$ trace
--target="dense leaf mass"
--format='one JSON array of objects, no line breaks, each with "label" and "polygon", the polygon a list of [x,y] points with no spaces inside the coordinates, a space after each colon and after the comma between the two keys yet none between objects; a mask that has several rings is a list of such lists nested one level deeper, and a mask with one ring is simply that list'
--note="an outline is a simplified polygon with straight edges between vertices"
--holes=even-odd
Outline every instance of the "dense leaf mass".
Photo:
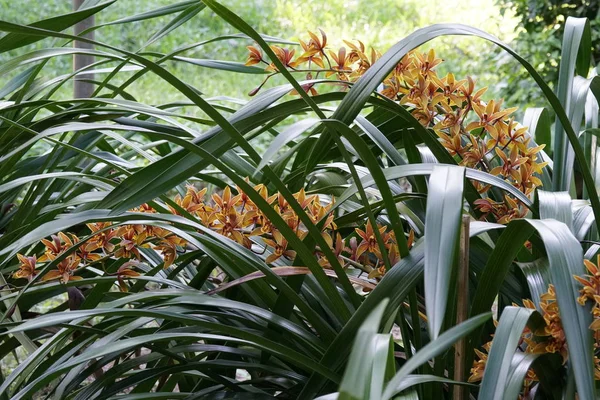
[{"label": "dense leaf mass", "polygon": [[[115,1],[84,2],[83,9],[26,25],[0,21],[0,75],[7,77],[0,87],[0,399],[153,399],[240,398],[388,400],[394,398],[447,399],[596,398],[596,381],[600,376],[600,200],[595,179],[600,175],[597,146],[600,86],[592,61],[595,23],[571,17],[566,20],[556,95],[532,63],[490,34],[462,24],[441,24],[418,29],[384,52],[368,47],[360,40],[343,40],[318,29],[294,41],[261,34],[235,11],[215,0],[171,2],[107,22],[100,17]],[[552,109],[525,109],[520,123],[516,107],[529,103],[530,98],[510,96],[507,106],[460,69],[446,70],[468,60],[442,60],[443,47],[421,47],[434,38],[465,34],[494,46],[522,67]],[[216,80],[209,86],[223,88],[215,97],[178,67],[183,64],[236,77],[236,90]],[[52,62],[93,55],[93,64],[67,74],[52,74]],[[71,35],[70,27],[96,14],[97,41]],[[181,25],[207,30],[205,19],[227,30],[201,39],[182,34]],[[133,41],[104,40],[101,33],[107,26],[140,36]],[[71,85],[90,85],[90,98],[70,98]],[[147,38],[139,27],[150,20],[155,28]],[[189,40],[185,46],[173,45],[173,35]],[[72,40],[88,43],[92,49],[73,48]],[[255,87],[247,96],[233,97],[245,87]],[[267,10],[285,3],[278,2],[260,2]],[[321,5],[330,15],[337,1]],[[140,87],[151,87],[153,95],[140,95]],[[345,9],[335,15],[342,25]],[[357,10],[355,1],[343,6]]]}]

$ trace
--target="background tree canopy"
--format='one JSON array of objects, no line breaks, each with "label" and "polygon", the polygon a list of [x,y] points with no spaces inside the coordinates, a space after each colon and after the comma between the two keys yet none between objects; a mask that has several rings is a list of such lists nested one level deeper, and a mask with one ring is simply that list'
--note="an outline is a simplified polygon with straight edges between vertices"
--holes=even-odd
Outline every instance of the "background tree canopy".
[{"label": "background tree canopy", "polygon": [[[600,59],[600,21],[599,16],[600,2],[593,0],[561,1],[552,0],[496,0],[502,15],[514,15],[517,23],[516,28],[518,33],[512,44],[517,52],[528,58],[538,71],[551,85],[555,85],[558,79],[558,69],[562,36],[567,16],[589,18],[592,37],[592,49],[593,61],[596,65]],[[502,56],[492,61],[501,65],[500,74],[508,79],[504,97],[512,103],[524,101],[533,106],[538,105],[543,102],[541,94],[537,91],[534,82],[528,79],[528,74],[522,70],[515,70],[512,65],[504,65]]]}]

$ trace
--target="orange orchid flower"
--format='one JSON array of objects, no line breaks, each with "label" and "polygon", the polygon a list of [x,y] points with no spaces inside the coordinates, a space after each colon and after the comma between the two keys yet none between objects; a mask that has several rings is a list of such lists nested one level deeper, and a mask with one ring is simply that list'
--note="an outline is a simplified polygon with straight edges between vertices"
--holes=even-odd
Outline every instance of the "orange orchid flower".
[{"label": "orange orchid flower", "polygon": [[59,232],[58,235],[51,235],[51,240],[43,239],[41,241],[46,247],[44,254],[37,260],[40,262],[52,261],[65,250],[72,246],[74,244],[71,240],[67,235],[62,232]]},{"label": "orange orchid flower", "polygon": [[25,256],[18,253],[17,257],[20,263],[19,268],[13,275],[14,278],[25,278],[30,281],[39,273],[36,271],[36,267],[37,259],[35,255],[31,256]]},{"label": "orange orchid flower", "polygon": [[416,66],[420,71],[422,76],[426,77],[430,75],[435,67],[440,64],[443,60],[435,57],[435,51],[431,48],[426,55],[423,53],[415,53],[416,58],[415,61]]},{"label": "orange orchid flower", "polygon": [[57,269],[49,271],[42,279],[42,281],[46,281],[50,280],[59,279],[61,283],[66,283],[70,281],[77,280],[81,280],[82,278],[74,275],[74,272],[79,265],[81,260],[74,254],[71,254],[68,256],[57,265]]},{"label": "orange orchid flower", "polygon": [[471,131],[478,128],[483,128],[491,134],[497,137],[499,133],[496,132],[495,124],[514,112],[517,108],[513,108],[502,110],[499,109],[500,104],[492,100],[485,105],[473,104],[473,108],[481,120],[469,123],[466,127],[466,131]]},{"label": "orange orchid flower", "polygon": [[247,46],[249,53],[247,60],[245,64],[246,66],[250,66],[263,62],[263,57],[262,53],[260,49],[254,46]]},{"label": "orange orchid flower", "polygon": [[116,230],[112,229],[106,229],[112,224],[108,222],[100,222],[98,223],[86,224],[93,234],[95,233],[94,237],[92,240],[97,246],[98,249],[102,249],[106,253],[111,253],[115,250],[115,245],[110,241],[117,237]]},{"label": "orange orchid flower", "polygon": [[175,260],[177,256],[177,249],[175,245],[171,242],[166,240],[163,240],[154,248],[158,251],[160,251],[164,261],[163,268],[167,268],[172,265]]},{"label": "orange orchid flower", "polygon": [[144,230],[139,232],[133,225],[127,225],[119,228],[117,231],[117,235],[121,237],[121,241],[118,248],[115,253],[115,257],[120,258],[130,258],[133,256],[140,260],[141,256],[139,249],[141,247],[150,247],[145,242],[148,237],[148,233]]},{"label": "orange orchid flower", "polygon": [[230,209],[228,213],[216,213],[217,222],[213,226],[214,230],[218,233],[226,237],[228,237],[240,244],[248,248],[251,248],[251,243],[247,236],[242,232],[245,228],[249,227],[252,221],[255,211],[250,211],[241,215],[236,209]]},{"label": "orange orchid flower", "polygon": [[[296,50],[292,49],[282,48],[278,46],[272,45],[270,47],[277,57],[285,67],[292,69],[296,68],[298,64],[296,61],[292,61]],[[272,63],[267,66],[266,71],[278,71],[277,67]]]},{"label": "orange orchid flower", "polygon": [[324,53],[324,49],[326,48],[327,42],[327,37],[325,33],[322,29],[318,28],[321,34],[321,38],[320,38],[314,33],[310,31],[308,31],[308,33],[310,37],[309,43],[308,43],[310,47],[318,50],[319,52]]},{"label": "orange orchid flower", "polygon": [[[83,244],[78,247],[75,252],[75,255],[81,259],[84,263],[89,262],[99,261],[102,257],[99,253],[92,253],[96,250],[100,248],[98,243],[92,239]],[[70,234],[73,244],[76,244],[80,242],[80,238],[73,234]]]},{"label": "orange orchid flower", "polygon": [[[379,248],[374,230],[369,220],[364,231],[356,227],[355,230],[358,235],[362,240],[358,246],[357,253],[357,258],[361,258],[359,257],[366,252],[374,253],[378,258],[382,258],[381,252]],[[382,234],[388,229],[384,226],[380,226],[377,228],[380,234]]]},{"label": "orange orchid flower", "polygon": [[297,65],[308,63],[309,67],[312,62],[321,68],[326,68],[322,57],[322,53],[320,49],[310,45],[312,41],[307,43],[302,40],[298,40],[304,52],[296,61]]},{"label": "orange orchid flower", "polygon": [[332,51],[328,51],[335,64],[331,66],[332,71],[328,71],[324,76],[328,77],[332,75],[337,74],[338,79],[342,81],[348,81],[348,73],[352,71],[350,66],[351,62],[349,57],[346,51],[345,47],[341,47],[337,54]]},{"label": "orange orchid flower", "polygon": [[521,165],[527,162],[527,158],[523,157],[519,157],[519,153],[517,148],[515,145],[510,152],[509,156],[506,155],[504,151],[500,150],[497,146],[495,149],[496,154],[500,157],[501,161],[501,165],[492,169],[489,174],[496,175],[500,175],[506,177],[510,176],[516,181],[520,180],[520,175],[518,170]]},{"label": "orange orchid flower", "polygon": [[265,262],[269,264],[274,262],[280,258],[285,257],[289,259],[294,259],[296,255],[295,251],[287,250],[288,242],[282,234],[278,230],[274,230],[272,234],[274,239],[263,239],[266,244],[274,249],[273,253],[266,258]]},{"label": "orange orchid flower", "polygon": [[128,292],[128,287],[125,282],[125,278],[134,278],[141,275],[138,272],[133,270],[132,267],[138,265],[138,262],[134,261],[130,261],[125,263],[118,269],[116,273],[120,291],[123,292]]},{"label": "orange orchid flower", "polygon": [[232,208],[238,204],[241,199],[241,195],[232,196],[230,187],[227,185],[223,191],[222,197],[217,194],[216,193],[212,195],[212,199],[216,206],[218,210],[222,213],[228,213]]},{"label": "orange orchid flower", "polygon": [[437,92],[433,97],[431,101],[434,105],[438,103],[443,103],[453,106],[461,107],[463,102],[460,93],[464,86],[467,80],[461,80],[457,81],[452,73],[448,73],[447,76],[441,79],[432,76],[431,78],[433,81],[442,92]]}]

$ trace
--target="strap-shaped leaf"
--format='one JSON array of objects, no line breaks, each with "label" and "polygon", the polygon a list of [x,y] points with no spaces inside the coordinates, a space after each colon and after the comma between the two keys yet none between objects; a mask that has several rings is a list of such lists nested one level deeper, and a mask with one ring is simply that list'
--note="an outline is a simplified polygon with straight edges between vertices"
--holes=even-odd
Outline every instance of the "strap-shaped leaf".
[{"label": "strap-shaped leaf", "polygon": [[[544,324],[542,318],[535,310],[519,307],[506,307],[503,311],[495,333],[492,345],[488,357],[480,390],[480,400],[498,400],[507,398],[505,395],[512,372],[514,355],[521,338],[522,333],[529,320],[534,316],[538,325]],[[522,382],[515,379],[509,382],[520,389]]]},{"label": "strap-shaped leaf", "polygon": [[[358,330],[362,324],[381,300],[389,297],[390,303],[382,319],[387,320],[391,315],[396,313],[401,301],[406,298],[414,286],[421,280],[424,262],[424,249],[423,242],[419,241],[411,250],[408,257],[402,258],[384,277],[356,311],[329,347],[320,362],[324,365],[334,369],[339,367],[347,357],[350,350],[350,345]],[[322,376],[313,373],[298,397],[300,399],[313,399],[322,388],[325,382]]]},{"label": "strap-shaped leaf", "polygon": [[[109,0],[104,2],[95,1],[91,6],[75,11],[71,13],[49,18],[32,23],[30,26],[33,27],[59,32],[64,30],[89,17],[99,12],[112,4],[116,0]],[[0,53],[1,53],[28,45],[43,39],[44,38],[36,35],[31,35],[15,33],[10,33],[0,39]]]},{"label": "strap-shaped leaf", "polygon": [[[577,18],[569,17],[566,22],[563,37],[563,41],[561,53],[561,60],[559,70],[559,79],[557,89],[557,97],[567,114],[572,110],[571,100],[573,84],[578,56],[578,54],[585,43],[589,43],[591,39],[587,38],[591,36],[588,19],[582,18]],[[568,171],[567,158],[568,140],[562,120],[558,119],[555,124],[554,133],[554,149],[553,190],[567,190],[570,182],[567,178]],[[583,72],[583,61],[579,61],[579,65],[578,72]],[[587,65],[589,69],[589,57]],[[587,77],[587,71],[584,76]]]},{"label": "strap-shaped leaf", "polygon": [[406,162],[394,146],[377,127],[366,118],[359,115],[356,119],[356,125],[381,149],[394,165],[404,165]]},{"label": "strap-shaped leaf", "polygon": [[592,331],[588,328],[592,321],[592,316],[588,308],[582,306],[576,301],[579,294],[579,284],[573,279],[573,275],[583,275],[585,271],[583,263],[583,252],[580,244],[565,224],[554,220],[528,220],[527,222],[533,226],[541,237],[544,243],[550,265],[550,271],[553,283],[556,289],[556,294],[566,338],[578,393],[581,398],[595,398],[594,372],[592,342]]},{"label": "strap-shaped leaf", "polygon": [[589,205],[587,201],[572,201],[573,217],[573,232],[578,240],[583,240],[586,236],[590,230],[590,228],[594,225],[595,219],[592,208]]},{"label": "strap-shaped leaf", "polygon": [[463,201],[463,190],[465,174],[465,168],[442,165],[434,167],[429,182],[429,193],[427,199],[427,210],[425,222],[425,268],[424,272],[425,292],[425,302],[427,311],[430,334],[435,341],[439,334],[444,320],[453,267],[455,260],[460,232]]},{"label": "strap-shaped leaf", "polygon": [[551,122],[547,109],[542,107],[536,108],[527,108],[525,111],[522,122],[524,126],[528,127],[530,136],[534,139],[537,144],[542,145],[542,144],[546,145],[546,150],[550,150],[551,140]]},{"label": "strap-shaped leaf", "polygon": [[[475,386],[468,383],[463,382],[459,382],[448,378],[442,377],[436,375],[422,374],[411,374],[406,376],[400,384],[396,386],[395,391],[402,392],[400,395],[394,396],[394,400],[409,398],[414,398],[412,397],[403,397],[408,395],[409,391],[407,390],[413,386],[430,382],[435,382],[442,383],[450,385],[454,385]],[[419,399],[417,395],[415,398]]]},{"label": "strap-shaped leaf", "polygon": [[307,130],[317,124],[321,120],[314,118],[306,118],[289,126],[275,137],[263,155],[262,159],[256,169],[258,171],[262,169],[266,165],[274,158],[278,151],[291,141],[295,139]]},{"label": "strap-shaped leaf", "polygon": [[491,317],[491,313],[486,313],[469,319],[443,333],[435,340],[425,346],[405,363],[387,386],[382,399],[387,400],[391,398],[403,388],[403,381],[412,371],[429,360],[441,354],[457,341],[471,332],[480,326]]},{"label": "strap-shaped leaf", "polygon": [[548,290],[548,286],[551,282],[548,258],[544,257],[542,257],[530,262],[516,263],[524,274],[531,294],[531,299],[539,310],[541,310],[540,303],[540,296]]},{"label": "strap-shaped leaf", "polygon": [[[378,337],[377,333],[386,307],[389,303],[389,299],[383,299],[375,308],[362,325],[358,331],[346,369],[339,390],[339,400],[360,400],[366,398],[370,398],[371,390],[370,382],[372,377],[377,378],[373,374],[378,351],[377,347],[378,341]],[[387,351],[389,354],[389,335],[384,335],[387,342]]]},{"label": "strap-shaped leaf", "polygon": [[[492,185],[508,192],[516,197],[528,207],[531,207],[532,203],[525,195],[510,184],[502,179],[485,172],[469,168],[465,168],[465,174],[467,178]],[[391,180],[409,176],[422,175],[430,175],[434,169],[438,164],[409,164],[390,167],[383,170],[385,176],[387,180]],[[357,190],[356,185],[352,185],[337,199],[335,208],[354,195]],[[370,174],[361,178],[361,182],[364,187],[375,185],[375,180]]]},{"label": "strap-shaped leaf", "polygon": [[537,198],[536,199],[539,204],[539,213],[540,219],[544,219],[553,218],[567,225],[572,232],[573,230],[573,214],[571,204],[571,196],[566,192],[552,192],[541,190],[536,191]]},{"label": "strap-shaped leaf", "polygon": [[[573,131],[580,135],[582,127],[583,118],[586,104],[590,94],[590,88],[593,83],[600,84],[600,78],[596,77],[586,79],[579,76],[575,76],[573,82],[572,89],[572,93],[570,97],[570,108],[568,114]],[[573,145],[569,144],[564,148],[565,154],[563,161],[565,170],[563,176],[563,186],[553,190],[574,190],[570,186],[573,176],[573,167],[575,156]],[[586,156],[588,152],[584,152],[584,159],[582,160],[585,168],[589,169],[589,157]],[[562,157],[554,155],[555,159],[558,160]]]}]

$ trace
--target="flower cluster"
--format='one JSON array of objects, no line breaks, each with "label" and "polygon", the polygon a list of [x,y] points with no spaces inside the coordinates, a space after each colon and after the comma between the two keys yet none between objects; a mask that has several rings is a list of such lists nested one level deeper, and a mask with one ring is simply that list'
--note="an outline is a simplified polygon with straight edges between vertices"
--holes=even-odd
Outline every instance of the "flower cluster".
[{"label": "flower cluster", "polygon": [[[525,127],[516,122],[511,116],[517,108],[502,108],[502,101],[484,101],[482,97],[487,88],[477,89],[473,78],[457,79],[451,72],[442,77],[437,76],[436,67],[444,61],[436,56],[434,50],[424,53],[413,50],[406,55],[383,82],[382,95],[409,108],[413,116],[425,127],[433,130],[443,145],[459,164],[488,172],[508,182],[527,196],[531,196],[536,187],[543,186],[539,176],[547,163],[540,161],[539,152],[545,147],[533,145]],[[276,56],[290,71],[306,73],[306,79],[312,79],[314,73],[324,73],[326,77],[334,76],[337,84],[357,81],[377,60],[382,55],[372,48],[368,51],[362,42],[344,41],[349,50],[342,46],[336,51],[327,48],[327,36],[321,30],[321,38],[309,31],[310,41],[298,41],[303,51],[294,60],[295,50],[270,46]],[[485,196],[474,203],[484,218],[491,216],[501,223],[506,223],[515,218],[522,218],[528,210],[515,198],[507,194],[500,202]],[[273,64],[265,60],[261,50],[254,46],[249,46],[248,66],[264,62],[267,71],[272,72],[262,84],[251,93],[255,94],[261,88],[269,77],[279,72]],[[482,195],[488,191],[489,186],[474,182],[475,186]],[[304,85],[305,91],[315,95],[316,91],[313,84]]]},{"label": "flower cluster", "polygon": [[[366,55],[365,45],[360,41],[354,43],[347,41],[343,42],[350,48],[349,52],[345,47],[340,47],[336,52],[327,47],[327,36],[323,30],[319,30],[320,36],[312,32],[308,32],[309,37],[306,41],[299,39],[299,44],[303,51],[294,58],[296,53],[294,49],[285,48],[275,45],[269,47],[283,65],[291,71],[304,73],[307,80],[317,79],[322,73],[325,78],[334,77],[336,81],[343,83],[356,81],[382,54],[371,48],[370,55]],[[253,46],[247,46],[249,54],[245,65],[250,66],[262,63],[266,66],[264,70],[271,72],[257,88],[250,92],[251,96],[256,94],[270,77],[280,72],[274,64],[266,60],[260,48]],[[313,84],[303,85],[304,90],[312,95],[318,94]]]},{"label": "flower cluster", "polygon": [[[62,256],[62,260],[57,263],[55,267],[44,275],[41,280],[45,281],[58,279],[63,283],[83,279],[76,274],[77,270],[110,257],[136,260],[123,264],[116,274],[123,289],[122,278],[140,275],[132,269],[142,257],[140,252],[142,248],[153,248],[161,253],[166,268],[175,260],[178,248],[186,245],[185,241],[163,228],[142,224],[118,226],[113,228],[111,222],[99,222],[86,225],[91,232],[91,236],[86,242],[79,245],[81,238],[71,233],[67,234],[60,232],[56,235],[51,235],[50,240],[42,239],[42,243],[45,247],[42,257],[17,255],[20,263],[19,268],[12,276],[16,278],[25,278],[31,281],[38,273],[35,264],[53,261]],[[147,205],[131,210],[139,212],[156,212]],[[73,251],[68,251],[74,246],[79,246]]]},{"label": "flower cluster", "polygon": [[[442,144],[460,165],[482,170],[504,179],[526,195],[531,196],[535,188],[541,186],[542,182],[535,174],[540,174],[547,163],[538,161],[538,154],[544,146],[533,146],[527,134],[527,128],[521,126],[510,117],[516,108],[502,109],[502,101],[483,101],[482,96],[485,92],[485,87],[476,91],[475,81],[469,77],[458,81],[451,72],[443,77],[438,77],[435,68],[442,62],[431,49],[428,53],[411,52],[404,57],[384,83],[383,95],[409,107],[414,117],[424,126],[433,130],[439,138]],[[504,201],[498,202],[488,198],[477,200],[475,204],[485,216],[492,214],[501,224],[523,216],[526,211],[515,198],[506,195]],[[488,191],[490,185],[475,183],[476,188],[482,194]]]},{"label": "flower cluster", "polygon": [[589,274],[582,277],[578,276],[573,277],[583,286],[580,292],[580,296],[577,301],[582,305],[584,305],[589,302],[592,306],[592,312],[594,317],[594,321],[590,327],[592,329],[596,332],[600,332],[600,268],[599,270],[600,262],[600,256],[598,256],[596,264],[588,260],[584,260],[585,266]]},{"label": "flower cluster", "polygon": [[[132,224],[116,226],[109,222],[98,222],[87,225],[92,234],[84,243],[79,243],[82,239],[75,235],[60,232],[49,240],[43,239],[44,253],[41,257],[18,255],[19,269],[12,275],[16,278],[25,278],[31,281],[37,274],[36,264],[55,260],[62,255],[66,254],[56,267],[41,277],[43,281],[57,279],[64,283],[82,278],[75,274],[79,268],[111,258],[129,260],[116,273],[121,289],[127,290],[123,279],[140,275],[132,269],[143,259],[142,249],[153,249],[161,254],[166,269],[176,260],[177,256],[189,247],[186,241],[165,228],[143,224]],[[199,190],[191,184],[183,197],[178,195],[174,199],[175,207],[169,206],[171,213],[179,214],[181,210],[192,216],[203,226],[261,255],[270,249],[265,259],[266,263],[274,263],[281,259],[291,263],[297,254],[289,246],[288,241],[261,209],[238,187],[235,195],[228,185],[221,193],[215,193],[206,201],[207,188]],[[332,211],[333,203],[323,202],[317,194],[308,194],[302,189],[293,196],[313,223],[320,223],[322,236],[334,253],[342,266],[351,265],[369,273],[369,278],[378,278],[385,274],[383,255],[378,245],[374,229],[380,233],[390,263],[394,264],[400,259],[397,242],[393,232],[386,226],[379,225],[375,228],[368,222],[363,229],[357,228],[344,238],[337,230]],[[280,193],[269,195],[267,188],[261,184],[253,188],[282,218],[301,240],[306,236],[307,230],[298,215]],[[331,268],[329,261],[318,247],[314,254],[322,268]],[[151,206],[145,204],[130,211],[145,213],[157,213]],[[408,242],[410,247],[414,239],[414,232],[410,231]],[[73,245],[77,247],[74,251],[69,251]]]},{"label": "flower cluster", "polygon": [[[568,348],[558,305],[554,286],[550,284],[547,292],[540,296],[539,309],[546,325],[533,332],[527,327],[522,334],[519,349],[525,353],[536,354],[550,354],[555,353],[561,356],[564,365],[568,359]],[[600,268],[600,256],[598,256],[596,264],[584,259],[585,267],[590,275],[574,276],[575,280],[582,284],[578,301],[581,305],[592,304],[593,321],[589,328],[594,331],[594,345],[596,352],[594,359],[596,380],[600,380],[600,359],[597,354],[600,349]],[[475,350],[478,359],[473,365],[469,382],[477,382],[482,380],[492,340],[483,346],[483,351]],[[526,376],[522,393],[522,398],[527,398],[529,392],[538,380],[533,370],[531,368]],[[535,304],[530,300],[523,300],[523,306],[532,309],[536,309]]]}]

